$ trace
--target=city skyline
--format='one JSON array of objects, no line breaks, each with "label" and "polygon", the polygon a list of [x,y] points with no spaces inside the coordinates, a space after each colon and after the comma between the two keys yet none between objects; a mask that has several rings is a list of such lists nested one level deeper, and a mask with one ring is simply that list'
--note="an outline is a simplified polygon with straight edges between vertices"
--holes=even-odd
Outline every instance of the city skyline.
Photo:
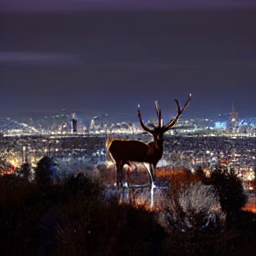
[{"label": "city skyline", "polygon": [[197,0],[192,2],[184,1],[168,3],[164,1],[156,2],[152,0],[147,3],[143,1],[127,1],[125,5],[120,5],[120,1],[86,1],[66,0],[61,3],[57,0],[48,2],[24,0],[22,7],[17,0],[1,0],[0,5],[2,14],[0,18],[0,85],[0,116],[15,115],[65,109],[96,115],[105,113],[125,119],[137,120],[137,105],[140,103],[143,119],[155,119],[154,101],[159,101],[165,120],[176,114],[175,97],[183,104],[191,92],[193,101],[183,117],[206,117],[231,112],[232,102],[240,116],[256,116],[256,32],[256,8],[255,1],[209,1],[206,5],[203,1]]}]

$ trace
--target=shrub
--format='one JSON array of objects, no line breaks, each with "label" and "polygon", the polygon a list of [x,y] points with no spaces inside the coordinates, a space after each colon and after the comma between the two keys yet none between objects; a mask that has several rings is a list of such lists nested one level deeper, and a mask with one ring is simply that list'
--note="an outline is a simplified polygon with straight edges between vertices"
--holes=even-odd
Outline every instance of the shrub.
[{"label": "shrub", "polygon": [[161,204],[161,211],[159,215],[159,219],[161,224],[167,231],[171,231],[175,230],[184,232],[193,229],[201,229],[204,227],[208,226],[211,221],[216,226],[223,223],[225,219],[223,214],[220,210],[218,199],[215,194],[212,186],[205,185],[200,181],[196,182],[186,183],[180,184],[180,188],[174,187],[170,187],[163,197]]},{"label": "shrub", "polygon": [[245,193],[242,185],[242,181],[240,180],[232,169],[229,171],[228,169],[221,166],[219,166],[211,173],[210,183],[214,186],[216,193],[219,198],[222,210],[226,212],[228,214],[234,213],[241,209],[245,205],[247,201],[247,197]]},{"label": "shrub", "polygon": [[20,168],[17,169],[16,172],[19,177],[23,177],[24,179],[29,181],[31,178],[31,165],[28,163],[23,163]]},{"label": "shrub", "polygon": [[33,255],[33,253],[28,253],[28,251],[32,250],[35,237],[35,231],[37,222],[45,208],[42,205],[42,199],[36,185],[29,182],[22,177],[18,177],[15,175],[6,175],[0,178],[0,242],[0,255]]},{"label": "shrub", "polygon": [[34,197],[37,197],[37,191],[35,185],[20,177],[15,176],[17,175],[11,174],[13,175],[5,175],[1,177],[0,178],[0,206],[1,212],[0,210],[0,215],[4,213],[5,212],[9,212],[14,211],[20,207],[22,207],[26,204],[31,202],[31,199],[32,201]]},{"label": "shrub", "polygon": [[86,200],[98,200],[104,197],[103,196],[104,187],[100,181],[98,180],[92,180],[82,173],[80,173],[75,176],[73,175],[68,178],[63,184],[63,193],[64,197],[69,198],[75,199],[78,197],[84,198],[82,199]]},{"label": "shrub", "polygon": [[37,163],[37,167],[35,169],[35,178],[36,182],[41,188],[49,186],[52,182],[54,177],[55,170],[54,168],[56,164],[55,163],[53,159],[47,156],[45,156]]},{"label": "shrub", "polygon": [[140,207],[137,208],[127,204],[120,204],[113,202],[106,204],[99,202],[91,201],[85,203],[84,201],[77,200],[75,201],[69,202],[61,208],[64,218],[58,227],[58,239],[59,243],[56,255],[77,255],[101,255],[105,256],[126,255],[149,255],[147,251],[154,241],[151,239],[158,235],[158,226],[154,219],[154,214],[145,210],[144,208]]}]

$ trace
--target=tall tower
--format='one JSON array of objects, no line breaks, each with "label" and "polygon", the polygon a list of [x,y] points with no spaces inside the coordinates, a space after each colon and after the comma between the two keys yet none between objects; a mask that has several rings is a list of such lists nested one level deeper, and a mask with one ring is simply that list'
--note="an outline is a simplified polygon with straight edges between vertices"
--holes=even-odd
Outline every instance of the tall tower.
[{"label": "tall tower", "polygon": [[71,127],[71,132],[73,133],[77,133],[78,123],[78,119],[77,121],[76,114],[74,113],[72,114]]},{"label": "tall tower", "polygon": [[230,126],[232,134],[234,131],[235,133],[236,128],[238,124],[239,119],[238,118],[238,113],[235,108],[234,103],[232,103],[232,106],[230,120]]}]

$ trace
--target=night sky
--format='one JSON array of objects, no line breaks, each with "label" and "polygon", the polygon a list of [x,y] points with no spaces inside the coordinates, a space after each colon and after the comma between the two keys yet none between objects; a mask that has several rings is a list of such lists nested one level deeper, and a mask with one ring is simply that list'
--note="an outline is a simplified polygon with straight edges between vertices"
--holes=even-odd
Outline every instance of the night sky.
[{"label": "night sky", "polygon": [[137,106],[140,102],[143,118],[155,118],[154,103],[157,99],[162,109],[164,119],[168,119],[176,113],[175,97],[183,104],[191,92],[193,101],[184,116],[189,117],[216,117],[220,114],[230,113],[233,101],[240,117],[256,116],[256,0],[207,0],[174,1],[154,0],[121,1],[99,0],[95,1],[61,0],[0,0],[0,116],[34,114],[64,109],[91,116],[106,113],[111,117],[127,120],[137,121]]}]

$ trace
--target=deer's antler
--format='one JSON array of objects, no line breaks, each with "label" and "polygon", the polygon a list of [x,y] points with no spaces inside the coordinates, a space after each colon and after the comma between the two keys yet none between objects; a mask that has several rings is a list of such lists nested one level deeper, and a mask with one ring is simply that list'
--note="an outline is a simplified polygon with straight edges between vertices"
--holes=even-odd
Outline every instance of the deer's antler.
[{"label": "deer's antler", "polygon": [[164,124],[164,130],[166,131],[172,128],[176,123],[179,119],[182,113],[186,110],[190,103],[192,95],[190,94],[189,93],[189,97],[181,110],[179,102],[176,98],[175,100],[177,107],[178,111],[176,112],[178,112],[176,116],[177,117],[175,117],[169,121],[165,126]]},{"label": "deer's antler", "polygon": [[140,108],[140,105],[138,105],[138,115],[140,124],[142,128],[146,131],[150,133],[153,133],[154,131],[154,126],[153,129],[148,128],[144,123],[142,119]]},{"label": "deer's antler", "polygon": [[190,93],[189,97],[184,105],[182,109],[181,108],[178,100],[176,98],[175,100],[177,107],[177,116],[172,119],[165,125],[163,124],[162,113],[161,109],[157,101],[155,103],[155,108],[157,116],[158,124],[157,126],[153,125],[152,124],[153,128],[151,129],[143,122],[140,109],[140,105],[138,105],[138,115],[141,126],[145,131],[151,133],[151,134],[155,133],[156,129],[163,128],[161,129],[163,133],[172,128],[176,123],[179,119],[181,115],[187,108],[189,106],[192,95]]},{"label": "deer's antler", "polygon": [[162,116],[162,112],[160,107],[157,101],[155,103],[155,107],[158,120],[158,126],[159,128],[162,127],[163,123]]}]

